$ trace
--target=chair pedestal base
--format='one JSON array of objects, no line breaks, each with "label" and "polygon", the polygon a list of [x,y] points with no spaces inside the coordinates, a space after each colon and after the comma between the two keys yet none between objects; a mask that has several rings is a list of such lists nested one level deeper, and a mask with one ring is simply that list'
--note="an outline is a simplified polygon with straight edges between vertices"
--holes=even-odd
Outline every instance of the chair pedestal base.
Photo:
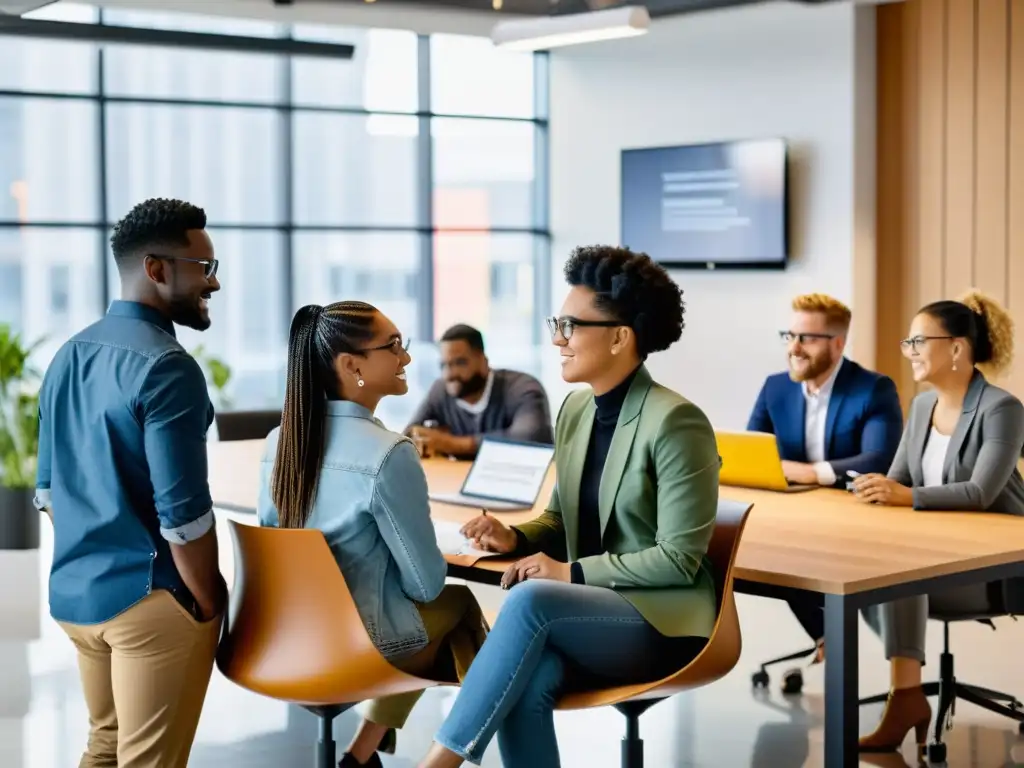
[{"label": "chair pedestal base", "polygon": [[643,741],[640,737],[639,726],[639,718],[649,708],[663,699],[648,699],[627,701],[614,705],[615,709],[626,717],[626,731],[621,744],[621,768],[643,768],[644,761],[643,752]]},{"label": "chair pedestal base", "polygon": [[353,703],[343,705],[313,706],[303,707],[318,717],[318,730],[319,734],[316,755],[316,768],[337,768],[337,750],[333,735],[333,723],[336,717],[353,706]]}]

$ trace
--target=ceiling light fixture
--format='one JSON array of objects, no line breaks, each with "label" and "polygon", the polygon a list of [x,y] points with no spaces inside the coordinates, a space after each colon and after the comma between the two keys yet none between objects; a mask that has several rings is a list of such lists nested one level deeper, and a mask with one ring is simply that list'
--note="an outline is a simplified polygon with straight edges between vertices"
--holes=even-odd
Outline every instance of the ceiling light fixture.
[{"label": "ceiling light fixture", "polygon": [[8,14],[18,16],[33,11],[37,10],[45,6],[53,4],[57,0],[0,0],[0,15]]},{"label": "ceiling light fixture", "polygon": [[647,33],[650,25],[650,16],[645,6],[627,6],[591,12],[560,15],[522,20],[511,20],[499,22],[492,30],[492,40],[495,45],[508,50],[529,51],[545,50],[557,47],[638,36]]}]

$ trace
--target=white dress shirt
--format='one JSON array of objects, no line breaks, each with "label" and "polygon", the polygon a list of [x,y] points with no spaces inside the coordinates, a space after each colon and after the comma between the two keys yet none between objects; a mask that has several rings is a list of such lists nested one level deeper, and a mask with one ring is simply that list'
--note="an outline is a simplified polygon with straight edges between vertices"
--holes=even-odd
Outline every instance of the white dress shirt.
[{"label": "white dress shirt", "polygon": [[805,401],[805,449],[808,461],[812,464],[817,476],[818,485],[832,486],[836,481],[835,471],[826,459],[826,431],[828,406],[836,378],[843,364],[843,357],[834,368],[828,378],[817,391],[812,391],[808,381],[802,382],[802,389]]}]

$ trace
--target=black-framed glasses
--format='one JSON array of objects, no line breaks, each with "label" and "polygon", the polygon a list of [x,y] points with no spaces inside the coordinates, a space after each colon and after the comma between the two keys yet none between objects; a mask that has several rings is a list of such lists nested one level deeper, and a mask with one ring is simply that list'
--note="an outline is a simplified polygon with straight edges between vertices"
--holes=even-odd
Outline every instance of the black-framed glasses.
[{"label": "black-framed glasses", "polygon": [[219,259],[198,259],[160,254],[149,253],[146,255],[152,258],[170,261],[179,261],[203,264],[205,277],[208,279],[216,275],[219,264]]},{"label": "black-framed glasses", "polygon": [[374,351],[389,350],[398,357],[402,352],[407,352],[410,345],[411,339],[404,340],[400,337],[395,337],[385,344],[373,347],[357,350],[363,354]]},{"label": "black-framed glasses", "polygon": [[548,317],[545,321],[553,340],[560,331],[565,340],[569,340],[572,336],[573,332],[576,327],[617,327],[623,325],[621,322],[610,320],[584,320],[569,316],[567,317]]},{"label": "black-framed glasses", "polygon": [[823,339],[834,339],[836,334],[816,333],[798,333],[790,331],[779,331],[779,336],[782,341],[787,344],[797,341],[801,344],[805,344],[809,341]]},{"label": "black-framed glasses", "polygon": [[947,335],[939,336],[918,335],[900,341],[901,350],[905,353],[912,350],[915,353],[919,352],[920,348],[926,345],[929,340],[950,340],[955,337]]}]

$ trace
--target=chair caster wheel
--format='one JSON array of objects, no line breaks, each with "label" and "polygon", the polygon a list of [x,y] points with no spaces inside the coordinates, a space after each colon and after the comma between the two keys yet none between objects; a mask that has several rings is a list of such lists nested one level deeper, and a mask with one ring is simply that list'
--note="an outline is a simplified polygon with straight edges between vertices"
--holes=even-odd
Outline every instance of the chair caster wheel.
[{"label": "chair caster wheel", "polygon": [[947,753],[947,749],[945,743],[935,743],[928,746],[928,758],[930,763],[943,763],[946,761]]},{"label": "chair caster wheel", "polygon": [[786,673],[783,679],[782,694],[793,695],[801,693],[804,681],[800,670],[793,670]]},{"label": "chair caster wheel", "polygon": [[754,688],[767,688],[769,684],[770,680],[768,673],[764,669],[753,674],[751,678],[751,681]]}]

